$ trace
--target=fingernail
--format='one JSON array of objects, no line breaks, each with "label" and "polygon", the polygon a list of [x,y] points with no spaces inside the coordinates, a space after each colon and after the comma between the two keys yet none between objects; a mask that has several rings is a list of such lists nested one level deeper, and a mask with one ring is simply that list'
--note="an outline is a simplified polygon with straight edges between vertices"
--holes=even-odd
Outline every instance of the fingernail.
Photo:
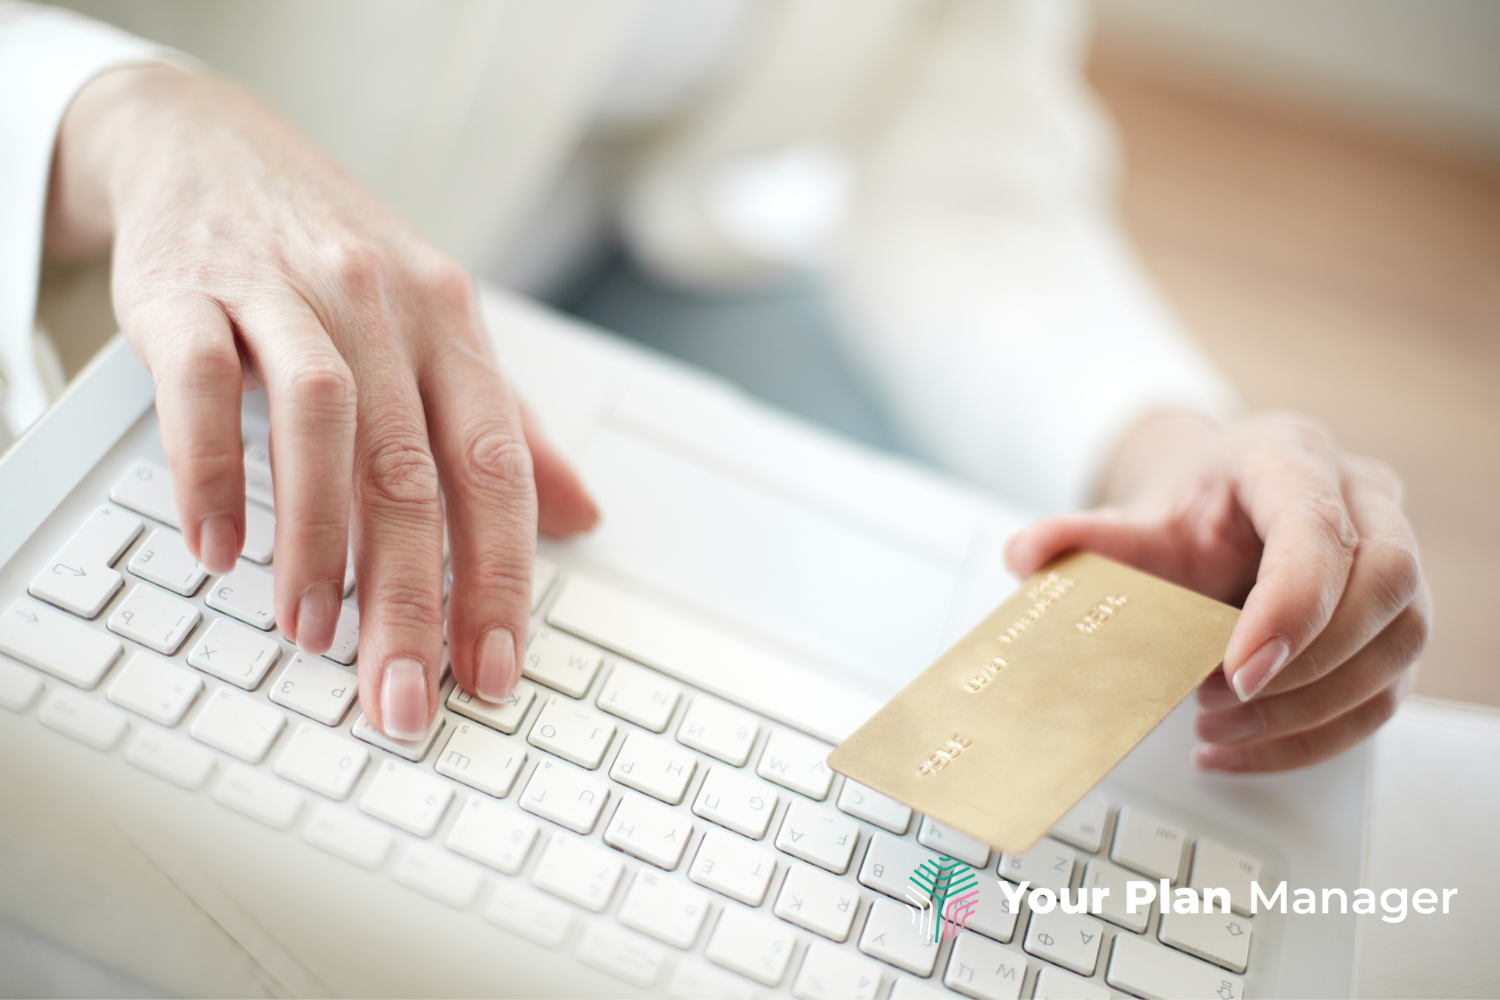
[{"label": "fingernail", "polygon": [[330,581],[311,586],[300,600],[297,621],[297,643],[302,650],[315,654],[326,653],[331,647],[338,622],[339,606],[338,585]]},{"label": "fingernail", "polygon": [[238,540],[233,516],[228,513],[218,513],[203,519],[200,525],[200,543],[201,563],[209,572],[218,575],[228,574],[234,568],[238,555]]},{"label": "fingernail", "polygon": [[1240,705],[1226,710],[1201,712],[1197,717],[1195,726],[1198,738],[1210,744],[1235,742],[1252,736],[1263,731],[1265,727],[1264,721],[1258,709],[1252,705]]},{"label": "fingernail", "polygon": [[507,627],[497,626],[488,630],[481,638],[478,645],[476,686],[478,695],[486,700],[499,701],[509,697],[514,687],[516,670],[516,647],[514,634]]},{"label": "fingernail", "polygon": [[1233,744],[1200,744],[1194,748],[1192,755],[1194,764],[1201,769],[1210,770],[1243,770],[1250,765],[1250,753],[1243,745]]},{"label": "fingernail", "polygon": [[1232,681],[1235,692],[1242,701],[1247,701],[1261,691],[1287,660],[1290,650],[1288,643],[1279,637],[1269,640],[1245,661],[1240,666],[1234,673]]},{"label": "fingernail", "polygon": [[421,738],[425,733],[428,723],[428,701],[424,668],[417,660],[406,658],[399,658],[389,662],[385,669],[381,696],[383,727],[386,734],[394,739],[413,740]]}]

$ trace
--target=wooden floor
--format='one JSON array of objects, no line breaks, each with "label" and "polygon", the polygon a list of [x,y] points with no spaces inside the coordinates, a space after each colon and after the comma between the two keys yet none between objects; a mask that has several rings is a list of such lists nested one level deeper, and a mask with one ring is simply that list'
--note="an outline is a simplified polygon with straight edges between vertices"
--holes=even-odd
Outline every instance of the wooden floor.
[{"label": "wooden floor", "polygon": [[1500,544],[1500,165],[1464,157],[1226,82],[1201,69],[1164,63],[1104,37],[1093,54],[1090,76],[1121,131],[1126,159],[1122,211],[1149,266],[1168,296],[1253,407],[1289,407],[1324,420],[1347,447],[1387,460],[1401,472],[1435,604],[1435,630],[1415,690],[1440,697],[1499,704]]}]

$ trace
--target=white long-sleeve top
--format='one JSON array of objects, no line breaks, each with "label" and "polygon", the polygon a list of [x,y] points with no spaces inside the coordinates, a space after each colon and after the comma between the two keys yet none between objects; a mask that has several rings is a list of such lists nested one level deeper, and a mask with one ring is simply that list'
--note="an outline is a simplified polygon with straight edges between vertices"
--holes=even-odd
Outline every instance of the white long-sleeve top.
[{"label": "white long-sleeve top", "polygon": [[[11,426],[23,426],[45,402],[32,351],[32,319],[48,165],[58,123],[73,93],[105,67],[184,53],[259,90],[458,260],[484,275],[545,256],[534,234],[565,230],[587,201],[615,224],[639,258],[660,275],[692,285],[740,284],[789,266],[818,266],[841,303],[847,348],[885,396],[906,437],[939,462],[1039,512],[1085,505],[1118,438],[1151,410],[1181,406],[1221,419],[1234,411],[1234,397],[1152,291],[1112,219],[1108,195],[1114,158],[1109,132],[1084,91],[1079,70],[1086,33],[1082,6],[1057,0],[826,0],[749,4],[741,0],[539,0],[511,5],[417,0],[308,5],[294,0],[165,0],[149,5],[95,0],[87,7],[150,41],[71,16],[0,0],[0,368],[9,384]],[[821,223],[756,233],[769,177],[771,192]],[[586,190],[556,185],[579,162],[607,180]]]}]

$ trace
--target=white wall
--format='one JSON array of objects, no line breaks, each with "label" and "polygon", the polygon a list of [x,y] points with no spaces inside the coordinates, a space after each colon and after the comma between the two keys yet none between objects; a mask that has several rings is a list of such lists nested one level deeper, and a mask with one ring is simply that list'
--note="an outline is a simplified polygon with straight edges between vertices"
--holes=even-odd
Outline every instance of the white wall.
[{"label": "white wall", "polygon": [[1110,37],[1222,70],[1256,84],[1267,86],[1369,119],[1421,130],[1500,155],[1500,3],[1495,0],[1095,0],[1101,31]]}]

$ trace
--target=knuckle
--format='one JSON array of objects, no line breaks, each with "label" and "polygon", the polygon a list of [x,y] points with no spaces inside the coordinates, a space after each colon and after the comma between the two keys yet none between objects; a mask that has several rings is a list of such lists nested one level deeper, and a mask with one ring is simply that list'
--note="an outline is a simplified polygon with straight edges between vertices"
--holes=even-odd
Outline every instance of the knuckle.
[{"label": "knuckle", "polygon": [[361,457],[362,500],[372,501],[390,510],[404,510],[415,516],[436,519],[440,518],[437,470],[431,454],[417,435],[410,433],[388,433],[369,446]]},{"label": "knuckle", "polygon": [[340,295],[366,307],[373,307],[385,302],[386,296],[388,267],[385,256],[376,246],[360,238],[348,237],[332,241],[323,251],[327,273]]},{"label": "knuckle", "polygon": [[1399,659],[1403,667],[1415,662],[1425,647],[1430,636],[1431,628],[1430,613],[1425,609],[1411,604],[1398,617],[1395,623],[1395,637],[1398,643]]},{"label": "knuckle", "polygon": [[1415,599],[1421,584],[1421,572],[1419,556],[1415,546],[1409,538],[1388,535],[1362,544],[1360,556],[1371,563],[1378,595],[1384,606],[1392,612],[1405,608]]},{"label": "knuckle", "polygon": [[491,428],[474,435],[465,443],[463,462],[466,474],[477,482],[494,483],[529,488],[533,478],[533,462],[529,448],[517,434],[503,429]]},{"label": "knuckle", "polygon": [[460,265],[444,256],[419,267],[417,281],[426,298],[438,308],[451,315],[469,316],[474,312],[474,285],[470,274]]},{"label": "knuckle", "polygon": [[1380,460],[1361,456],[1357,461],[1358,466],[1362,473],[1383,491],[1399,500],[1404,496],[1405,490],[1404,480],[1392,465]]},{"label": "knuckle", "polygon": [[1313,490],[1303,498],[1303,509],[1320,527],[1332,555],[1341,562],[1347,563],[1353,556],[1361,541],[1352,519],[1342,498],[1326,490]]},{"label": "knuckle", "polygon": [[[384,579],[374,586],[369,603],[375,611],[371,617],[377,627],[383,630],[409,634],[432,635],[443,628],[443,612],[440,587],[423,585],[399,578]],[[365,607],[361,605],[361,617],[365,616]]]},{"label": "knuckle", "polygon": [[318,414],[352,421],[356,411],[357,399],[357,385],[349,366],[336,353],[310,358],[304,358],[294,362],[287,383],[294,395],[299,409],[312,411]]}]

